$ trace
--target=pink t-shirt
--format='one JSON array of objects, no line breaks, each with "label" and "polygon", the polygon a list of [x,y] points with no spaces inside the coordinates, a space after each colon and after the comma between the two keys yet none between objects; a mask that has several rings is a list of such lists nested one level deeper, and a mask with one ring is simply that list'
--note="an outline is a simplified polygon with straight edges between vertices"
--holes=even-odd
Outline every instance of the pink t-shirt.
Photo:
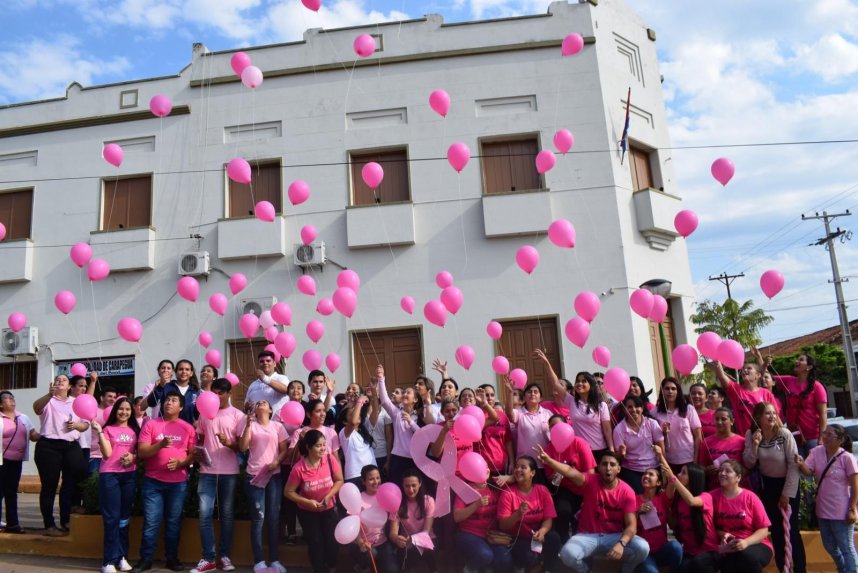
[{"label": "pink t-shirt", "polygon": [[570,410],[567,403],[563,405],[558,405],[555,401],[551,400],[547,400],[540,403],[541,407],[549,411],[553,415],[559,415],[564,417],[564,421],[569,422]]},{"label": "pink t-shirt", "polygon": [[[387,541],[385,533],[385,526],[377,527],[370,526],[362,523],[361,528],[366,537],[366,539],[373,548],[381,545]],[[370,506],[377,506],[376,495],[371,495],[366,492],[361,492],[361,497],[364,503]]]},{"label": "pink t-shirt", "polygon": [[172,470],[167,469],[167,464],[171,458],[184,459],[189,455],[196,443],[196,432],[192,426],[180,418],[169,422],[161,418],[155,418],[149,420],[142,429],[139,437],[138,444],[155,444],[161,441],[166,435],[174,438],[169,448],[160,448],[155,455],[145,460],[145,476],[167,483],[179,483],[187,480],[187,466]]},{"label": "pink t-shirt", "polygon": [[[406,510],[408,515],[404,518],[400,518],[398,512],[391,515],[391,521],[400,521],[400,535],[408,536],[424,531],[426,517],[433,515],[435,508],[435,503],[433,498],[428,495],[424,495],[424,511],[421,517],[417,517],[418,506],[416,501],[408,500]],[[429,533],[434,538],[434,532],[430,530]]]},{"label": "pink t-shirt", "polygon": [[338,451],[340,447],[338,435],[334,427],[327,426],[320,426],[322,427],[315,428],[303,427],[293,433],[289,441],[289,448],[297,448],[298,441],[303,435],[303,429],[314,429],[320,431],[325,436],[326,442],[326,453],[332,454]]},{"label": "pink t-shirt", "polygon": [[506,444],[512,441],[512,434],[508,418],[504,412],[496,410],[498,417],[498,421],[494,424],[489,425],[484,428],[482,439],[477,445],[477,450],[486,461],[490,471],[497,473],[501,473],[505,472],[507,460],[507,455]]},{"label": "pink t-shirt", "polygon": [[[464,440],[457,435],[456,435],[455,431],[447,432],[453,439],[456,446],[457,452],[457,462],[467,453],[474,451],[474,446],[475,442],[471,442]],[[446,422],[438,422],[438,426],[442,426],[446,424]]]},{"label": "pink t-shirt", "polygon": [[735,419],[736,434],[744,436],[753,425],[752,414],[753,410],[757,403],[766,402],[773,404],[782,418],[780,404],[770,391],[763,388],[759,388],[754,392],[747,390],[739,384],[731,381],[727,385],[725,389],[727,395],[732,405]]},{"label": "pink t-shirt", "polygon": [[585,482],[582,488],[584,500],[579,518],[579,525],[578,532],[594,534],[603,533],[614,533],[623,532],[625,525],[625,514],[635,512],[637,507],[634,492],[629,485],[621,480],[616,480],[616,486],[612,489],[606,489],[603,484],[601,476],[594,474],[585,474]]},{"label": "pink t-shirt", "polygon": [[223,445],[218,438],[218,433],[224,433],[230,441],[236,442],[241,434],[238,427],[246,417],[240,410],[229,405],[227,408],[219,409],[214,419],[210,420],[203,416],[198,419],[197,428],[202,438],[202,444],[211,459],[211,465],[200,463],[200,473],[204,474],[225,475],[235,475],[239,473],[239,466],[236,451]]},{"label": "pink t-shirt", "polygon": [[664,441],[664,437],[659,422],[651,418],[643,417],[640,428],[636,431],[632,430],[625,419],[618,424],[614,430],[613,437],[615,448],[619,449],[621,445],[625,445],[627,450],[622,462],[624,468],[639,472],[658,466],[657,458],[652,448],[653,444]]},{"label": "pink t-shirt", "polygon": [[[749,490],[741,489],[738,495],[731,499],[726,498],[720,489],[712,490],[714,524],[717,529],[731,534],[738,539],[746,539],[759,529],[769,527],[771,523],[758,496]],[[771,543],[767,537],[762,543],[772,549]]]},{"label": "pink t-shirt", "polygon": [[[594,458],[591,447],[581,438],[577,436],[573,436],[572,442],[566,450],[562,452],[558,452],[553,444],[549,443],[545,448],[545,451],[548,456],[555,460],[573,467],[582,473],[586,473],[595,468],[597,464]],[[576,487],[570,479],[564,477],[561,482],[561,486],[578,495],[583,495],[583,488]],[[546,478],[550,481],[556,472],[547,464],[544,469]]]},{"label": "pink t-shirt", "polygon": [[701,508],[706,533],[702,543],[698,542],[694,529],[690,506],[680,499],[677,505],[677,522],[674,532],[677,538],[683,544],[684,553],[690,556],[717,550],[719,545],[717,534],[713,520],[713,505],[712,496],[707,492],[703,492],[698,496],[703,504]]},{"label": "pink t-shirt", "polygon": [[[486,506],[478,505],[475,511],[466,519],[458,524],[459,530],[484,538],[491,529],[495,528],[497,517],[497,510],[500,493],[495,487],[486,486],[484,489],[474,488],[482,497],[488,497],[488,503]],[[456,495],[454,502],[454,509],[459,509],[467,507],[467,504]]]},{"label": "pink t-shirt", "polygon": [[[663,491],[654,496],[649,502],[653,507],[661,524],[651,529],[646,529],[641,522],[640,515],[638,515],[637,530],[637,535],[647,541],[650,547],[650,552],[655,552],[667,543],[667,518],[669,514],[671,503]],[[636,511],[644,504],[643,495],[636,495]]]},{"label": "pink t-shirt", "polygon": [[[540,406],[536,412],[531,413],[524,406],[519,409],[513,411],[514,416],[511,422],[515,424],[516,442],[516,458],[525,455],[534,456],[534,448],[537,444],[543,447],[548,443],[548,420],[552,416],[551,412]],[[542,462],[538,460],[538,467],[543,467]]]},{"label": "pink t-shirt", "polygon": [[[858,472],[858,466],[851,452],[846,452],[841,449],[842,454],[834,462],[826,474],[816,498],[816,512],[818,517],[823,519],[844,520],[847,514],[851,492],[849,477]],[[824,445],[813,448],[807,458],[806,463],[814,472],[815,478],[818,482],[829,461]]]},{"label": "pink t-shirt", "polygon": [[520,523],[516,523],[509,531],[523,535],[530,535],[540,527],[545,519],[554,519],[557,515],[553,500],[547,488],[538,484],[534,484],[529,494],[524,494],[514,485],[510,488],[501,492],[498,502],[497,517],[502,518],[508,517],[515,513],[525,500],[528,504],[528,509]]},{"label": "pink t-shirt", "polygon": [[127,453],[136,454],[137,444],[138,438],[133,429],[127,426],[123,427],[119,426],[105,426],[103,429],[104,436],[111,445],[111,455],[107,458],[103,459],[99,469],[99,473],[123,473],[136,471],[136,464],[132,464],[126,467],[120,463],[120,458]]},{"label": "pink t-shirt", "polygon": [[699,429],[701,425],[699,418],[695,409],[689,405],[685,417],[681,416],[677,408],[667,412],[654,411],[653,415],[661,424],[670,423],[670,429],[665,438],[665,456],[670,464],[685,464],[695,461],[694,452],[694,440],[693,431]]},{"label": "pink t-shirt", "polygon": [[[724,455],[731,459],[743,464],[742,456],[745,444],[745,439],[738,435],[734,434],[725,439],[720,438],[715,434],[704,439],[703,443],[700,449],[698,457],[699,464],[705,468],[713,464],[715,460]],[[712,489],[718,488],[718,480],[717,475],[709,475],[707,479],[708,486]]]},{"label": "pink t-shirt", "polygon": [[786,390],[787,397],[786,410],[787,423],[791,429],[798,428],[805,440],[817,440],[819,436],[819,424],[820,416],[817,409],[820,404],[827,404],[827,394],[822,384],[817,381],[813,381],[812,390],[805,396],[801,396],[806,386],[795,377],[791,375],[773,376],[776,383],[782,385]]},{"label": "pink t-shirt", "polygon": [[715,409],[708,409],[705,413],[701,414],[698,411],[698,417],[700,421],[701,425],[702,434],[704,438],[715,434],[717,431],[714,418],[715,414]]},{"label": "pink t-shirt", "polygon": [[[270,420],[266,426],[254,420],[251,424],[251,436],[246,471],[248,475],[255,476],[267,466],[276,460],[278,455],[279,444],[288,440],[287,432],[283,424]],[[247,417],[243,415],[237,429],[240,436],[243,433],[247,422]],[[277,474],[281,471],[279,464],[272,474]]]},{"label": "pink t-shirt", "polygon": [[2,458],[12,461],[23,461],[27,449],[29,437],[29,431],[20,416],[16,414],[9,418],[4,414],[0,414],[0,419],[2,419]]},{"label": "pink t-shirt", "polygon": [[393,443],[391,454],[401,457],[411,458],[410,447],[411,437],[419,428],[416,422],[416,414],[412,413],[409,420],[405,420],[402,415],[403,411],[391,401],[386,389],[383,377],[379,383],[378,393],[381,401],[381,405],[390,417],[393,430]]},{"label": "pink t-shirt", "polygon": [[75,398],[69,397],[64,400],[56,397],[52,397],[45,406],[40,416],[41,428],[40,434],[45,438],[69,441],[77,441],[80,436],[80,432],[76,430],[66,431],[65,427],[65,423],[70,420],[78,423],[82,420],[73,413],[72,406]]},{"label": "pink t-shirt", "polygon": [[591,411],[586,402],[580,402],[576,403],[575,399],[571,394],[567,394],[566,400],[566,404],[569,408],[572,425],[575,431],[576,435],[584,439],[590,446],[594,450],[602,450],[608,447],[602,428],[602,423],[610,420],[609,412],[607,406],[604,402],[600,402],[599,407],[597,411]]},{"label": "pink t-shirt", "polygon": [[[306,458],[302,457],[292,468],[286,483],[296,487],[296,492],[302,497],[321,502],[334,486],[333,476],[342,471],[337,456],[328,454],[320,460],[318,468],[311,468],[307,463]],[[316,511],[323,511],[333,508],[335,503],[332,498],[325,506]]]}]

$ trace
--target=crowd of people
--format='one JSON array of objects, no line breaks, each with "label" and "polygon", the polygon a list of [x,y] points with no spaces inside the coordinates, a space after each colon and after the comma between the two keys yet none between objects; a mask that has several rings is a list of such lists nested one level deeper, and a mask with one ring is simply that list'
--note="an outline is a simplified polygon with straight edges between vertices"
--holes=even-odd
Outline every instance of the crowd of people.
[{"label": "crowd of people", "polygon": [[[49,392],[33,404],[41,423],[39,431],[16,408],[12,393],[1,392],[3,428],[2,482],[7,534],[19,532],[15,494],[30,441],[36,441],[35,458],[41,481],[40,507],[47,535],[66,535],[77,482],[96,471],[104,531],[103,573],[150,570],[162,524],[167,569],[184,571],[178,555],[184,497],[198,495],[202,556],[190,573],[236,569],[231,560],[236,490],[244,486],[249,504],[254,571],[287,572],[277,555],[280,542],[295,543],[299,523],[314,573],[335,571],[340,547],[337,525],[345,514],[339,492],[348,483],[360,488],[362,508],[378,508],[382,483],[398,485],[402,504],[380,520],[367,520],[348,549],[356,571],[449,570],[461,566],[465,573],[484,571],[556,570],[561,563],[576,572],[589,572],[594,556],[619,561],[622,572],[761,571],[774,559],[779,570],[805,573],[805,556],[798,525],[799,483],[803,475],[816,477],[816,517],[823,543],[839,572],[857,573],[854,526],[858,518],[858,471],[848,435],[840,425],[827,425],[824,388],[816,380],[812,356],[800,355],[793,376],[770,376],[766,358],[747,363],[736,381],[717,362],[711,364],[718,386],[691,385],[687,397],[677,378],[662,379],[653,404],[641,379],[632,376],[627,394],[618,401],[605,391],[601,373],[578,372],[572,382],[558,377],[542,350],[533,353],[546,369],[550,398],[537,382],[518,389],[507,379],[500,404],[493,384],[461,389],[439,359],[432,366],[441,376],[439,387],[426,375],[390,390],[380,365],[368,387],[349,384],[344,395],[334,396],[335,383],[319,370],[311,371],[306,385],[277,372],[274,354],[263,350],[244,404],[232,404],[232,385],[208,364],[197,375],[192,362],[162,360],[157,379],[137,398],[118,397],[112,389],[101,387],[99,413],[92,422],[78,418],[72,409],[76,395],[96,392],[97,378],[56,376]],[[432,479],[423,460],[440,460],[449,448],[459,460],[474,452],[484,460],[485,474],[467,479],[473,498],[451,493]],[[130,510],[139,487],[143,506],[143,530],[139,559],[132,568],[128,560]],[[480,411],[481,437],[473,442],[456,432],[457,421],[476,409]],[[216,395],[220,405],[214,416],[200,416],[195,404],[204,391]],[[433,424],[438,426],[425,452],[415,435]],[[189,472],[198,472],[196,492],[188,492]],[[292,424],[295,406],[302,405],[303,422]],[[61,479],[58,525],[54,515],[55,497]],[[137,466],[144,468],[142,484],[137,482]],[[213,526],[217,508],[219,537]]]}]

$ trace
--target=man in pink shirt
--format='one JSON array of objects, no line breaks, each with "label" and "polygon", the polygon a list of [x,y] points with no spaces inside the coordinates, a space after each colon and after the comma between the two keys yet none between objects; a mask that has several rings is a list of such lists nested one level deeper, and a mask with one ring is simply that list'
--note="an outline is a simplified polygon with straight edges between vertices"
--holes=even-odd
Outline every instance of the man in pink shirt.
[{"label": "man in pink shirt", "polygon": [[178,551],[182,513],[187,487],[187,469],[194,460],[193,453],[197,441],[194,427],[179,418],[184,406],[184,398],[178,391],[170,391],[166,395],[162,404],[163,417],[150,420],[141,431],[138,442],[138,457],[145,461],[145,474],[142,489],[142,497],[144,520],[140,552],[142,556],[133,569],[133,573],[141,573],[152,568],[152,561],[162,520],[165,524],[164,538],[166,567],[173,571],[182,571],[184,567],[178,559]]}]

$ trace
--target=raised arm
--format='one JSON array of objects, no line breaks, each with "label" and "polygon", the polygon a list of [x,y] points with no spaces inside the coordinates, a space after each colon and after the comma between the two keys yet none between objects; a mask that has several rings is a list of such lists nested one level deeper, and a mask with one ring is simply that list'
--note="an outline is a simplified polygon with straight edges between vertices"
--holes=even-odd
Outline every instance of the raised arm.
[{"label": "raised arm", "polygon": [[729,385],[734,382],[726,373],[722,365],[719,361],[713,361],[709,363],[709,365],[713,372],[720,385],[726,390]]},{"label": "raised arm", "polygon": [[431,455],[435,458],[440,458],[442,455],[447,434],[453,429],[453,420],[448,420],[441,426],[441,430],[435,441],[433,443],[431,447]]},{"label": "raised arm", "polygon": [[391,401],[386,389],[384,373],[384,367],[379,364],[376,369],[376,380],[377,384],[376,389],[381,405],[391,418],[393,419],[399,416],[399,412],[397,406]]},{"label": "raised arm", "polygon": [[98,374],[94,371],[90,371],[89,376],[90,376],[89,380],[87,384],[87,394],[94,396],[96,384],[98,379]]},{"label": "raised arm", "polygon": [[675,492],[691,507],[703,507],[703,500],[699,497],[695,497],[676,477],[673,473],[667,461],[661,448],[656,447],[654,450],[659,460],[663,474],[669,485],[673,485]]},{"label": "raised arm", "polygon": [[504,405],[507,416],[512,423],[517,423],[517,414],[514,407],[513,400],[513,394],[515,391],[514,387],[508,377],[505,377],[505,385],[507,389],[505,402]]},{"label": "raised arm", "polygon": [[584,485],[586,479],[584,474],[579,471],[575,468],[566,464],[557,461],[548,456],[540,445],[538,443],[535,447],[537,452],[537,456],[540,461],[549,466],[556,472],[571,480],[573,484],[579,487]]},{"label": "raised arm", "polygon": [[556,390],[558,397],[557,402],[562,405],[565,401],[567,391],[565,386],[554,371],[548,359],[543,350],[539,349],[534,349],[533,353],[533,357],[541,361],[551,384]]},{"label": "raised arm", "polygon": [[360,424],[361,410],[363,405],[367,403],[367,399],[365,396],[361,396],[355,404],[348,411],[348,416],[347,423],[344,427],[345,437],[347,438],[357,429]]},{"label": "raised arm", "polygon": [[328,413],[331,407],[331,403],[333,396],[335,388],[335,381],[331,379],[326,375],[325,378],[325,382],[327,390],[326,397],[324,402],[325,412]]}]

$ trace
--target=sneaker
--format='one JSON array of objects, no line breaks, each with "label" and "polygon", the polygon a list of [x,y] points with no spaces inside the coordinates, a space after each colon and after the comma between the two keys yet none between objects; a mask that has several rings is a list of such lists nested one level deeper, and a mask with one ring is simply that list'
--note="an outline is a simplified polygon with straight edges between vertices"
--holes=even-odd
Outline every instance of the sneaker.
[{"label": "sneaker", "polygon": [[151,559],[141,558],[134,566],[132,570],[133,573],[141,573],[147,571],[151,569],[153,565]]},{"label": "sneaker", "polygon": [[277,572],[278,573],[287,573],[287,571],[286,567],[282,565],[279,561],[275,561],[271,563],[271,568],[276,570]]},{"label": "sneaker", "polygon": [[228,556],[222,556],[219,560],[218,566],[221,570],[226,571],[233,571],[236,569]]},{"label": "sneaker", "polygon": [[179,572],[184,570],[184,567],[181,562],[177,559],[171,558],[166,559],[166,564],[165,568],[172,571]]},{"label": "sneaker", "polygon": [[122,572],[129,572],[133,569],[129,562],[127,561],[125,557],[122,557],[119,562],[118,565],[118,570]]},{"label": "sneaker", "polygon": [[104,573],[117,573],[117,571],[114,565],[112,564],[106,564],[101,567],[101,572]]},{"label": "sneaker", "polygon": [[44,533],[45,536],[54,537],[62,537],[67,535],[67,533],[61,529],[55,526],[50,526],[52,527],[45,528]]},{"label": "sneaker", "polygon": [[266,571],[268,567],[265,561],[261,561],[257,563],[256,563],[253,568],[254,573],[258,573]]},{"label": "sneaker", "polygon": [[198,563],[195,568],[191,569],[189,573],[202,573],[215,570],[217,569],[217,564],[213,561],[209,561],[203,558]]}]

